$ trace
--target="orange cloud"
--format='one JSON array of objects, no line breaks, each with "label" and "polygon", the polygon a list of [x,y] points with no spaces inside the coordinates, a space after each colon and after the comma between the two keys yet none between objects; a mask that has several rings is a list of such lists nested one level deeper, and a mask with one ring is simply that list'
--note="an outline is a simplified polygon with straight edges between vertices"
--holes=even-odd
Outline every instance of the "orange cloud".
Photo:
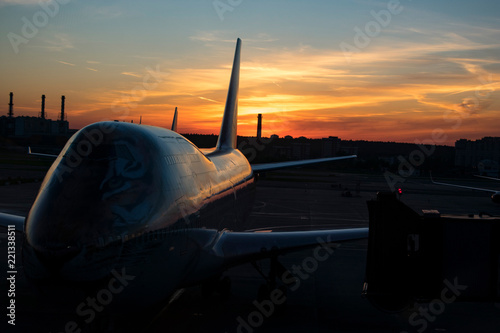
[{"label": "orange cloud", "polygon": [[[240,78],[239,135],[255,135],[258,112],[264,115],[264,135],[268,136],[272,134],[313,137],[337,136],[348,139],[385,140],[412,142],[416,139],[427,139],[435,128],[442,128],[449,135],[448,144],[461,137],[475,138],[488,135],[496,135],[500,124],[498,94],[500,74],[491,69],[499,62],[488,58],[475,58],[471,56],[449,56],[450,51],[468,52],[480,48],[479,44],[450,35],[446,41],[437,41],[433,44],[402,43],[388,52],[387,47],[371,48],[354,55],[351,64],[347,64],[344,55],[338,50],[319,50],[308,47],[295,50],[266,49],[254,54],[251,48],[244,54]],[[99,63],[99,72],[85,71],[98,76],[77,79],[85,88],[67,92],[67,109],[71,127],[81,127],[94,121],[115,119],[138,122],[143,116],[143,123],[169,127],[175,107],[179,107],[179,131],[186,133],[218,133],[229,82],[231,56],[221,59],[207,55],[208,62],[195,67],[189,60],[167,60],[158,64],[159,72],[153,76],[147,67],[111,68]],[[455,127],[444,117],[451,114],[463,118],[459,127]],[[27,105],[36,113],[39,102],[34,101]],[[68,64],[61,61],[61,66],[76,71],[78,66],[63,66]]]}]

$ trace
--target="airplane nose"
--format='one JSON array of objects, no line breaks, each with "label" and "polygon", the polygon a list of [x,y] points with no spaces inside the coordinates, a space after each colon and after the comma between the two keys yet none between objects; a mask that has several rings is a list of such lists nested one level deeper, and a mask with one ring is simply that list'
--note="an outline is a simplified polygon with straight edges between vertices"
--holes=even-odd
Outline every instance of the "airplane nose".
[{"label": "airplane nose", "polygon": [[47,266],[55,269],[84,251],[85,256],[94,253],[92,249],[101,249],[128,235],[142,233],[158,212],[160,206],[164,201],[162,182],[161,165],[157,158],[159,147],[153,137],[136,125],[121,123],[109,123],[106,127],[97,123],[82,129],[71,138],[49,171],[27,219],[26,226],[27,243],[35,250],[37,255]]}]

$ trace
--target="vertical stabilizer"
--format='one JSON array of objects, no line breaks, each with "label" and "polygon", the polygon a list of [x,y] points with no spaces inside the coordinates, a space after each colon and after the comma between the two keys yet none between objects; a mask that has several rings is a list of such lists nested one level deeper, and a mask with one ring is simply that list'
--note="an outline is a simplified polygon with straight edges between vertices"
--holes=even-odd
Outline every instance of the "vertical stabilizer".
[{"label": "vertical stabilizer", "polygon": [[231,77],[228,92],[223,118],[220,132],[216,148],[217,150],[228,149],[236,149],[237,129],[237,121],[238,101],[239,83],[240,59],[241,39],[238,38],[237,41]]},{"label": "vertical stabilizer", "polygon": [[177,107],[175,109],[172,125],[171,128],[172,131],[177,132],[177,118],[178,114]]}]

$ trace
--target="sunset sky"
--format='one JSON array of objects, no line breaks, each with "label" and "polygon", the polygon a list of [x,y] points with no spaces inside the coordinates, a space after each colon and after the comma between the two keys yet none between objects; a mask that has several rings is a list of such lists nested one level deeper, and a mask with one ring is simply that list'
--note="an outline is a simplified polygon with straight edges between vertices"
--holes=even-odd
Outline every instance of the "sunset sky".
[{"label": "sunset sky", "polygon": [[9,92],[14,92],[14,115],[36,116],[40,111],[41,94],[47,95],[46,108],[49,118],[56,119],[60,108],[60,95],[66,95],[66,109],[71,128],[80,128],[95,121],[115,119],[138,122],[141,115],[145,124],[169,127],[175,106],[179,108],[179,133],[218,133],[225,101],[236,39],[242,40],[238,135],[255,135],[258,112],[264,117],[263,135],[279,134],[314,138],[337,136],[343,139],[356,139],[405,142],[428,141],[452,145],[458,138],[477,139],[486,136],[500,136],[500,2],[492,0],[458,1],[413,0],[389,1],[347,0],[288,1],[262,0],[82,1],[0,0],[0,114],[7,115]]}]

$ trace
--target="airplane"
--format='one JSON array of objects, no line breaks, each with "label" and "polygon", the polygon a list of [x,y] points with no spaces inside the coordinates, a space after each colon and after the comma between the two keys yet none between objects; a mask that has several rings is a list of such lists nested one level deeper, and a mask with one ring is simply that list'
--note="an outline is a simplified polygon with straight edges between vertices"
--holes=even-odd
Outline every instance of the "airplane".
[{"label": "airplane", "polygon": [[[0,213],[0,226],[15,230],[22,238],[22,267],[28,281],[41,294],[53,301],[59,294],[61,299],[70,298],[85,300],[86,296],[104,289],[113,292],[112,306],[120,311],[130,311],[160,303],[182,288],[219,278],[230,267],[271,258],[272,271],[284,273],[285,269],[277,260],[278,255],[309,248],[324,247],[328,244],[368,238],[368,228],[282,232],[255,232],[238,230],[252,206],[257,173],[352,158],[356,155],[298,161],[251,165],[245,157],[236,147],[241,41],[238,37],[220,132],[216,146],[210,149],[200,149],[177,132],[177,110],[170,129],[132,123],[107,121],[90,124],[73,135],[50,167],[27,217]],[[270,281],[280,277],[270,273]],[[76,308],[77,315],[86,309]],[[117,282],[125,282],[118,289]]]},{"label": "airplane", "polygon": [[[436,183],[432,177],[432,174],[430,174],[432,184],[433,183],[439,185],[449,186],[454,187],[467,189],[481,191],[486,192],[493,193],[491,196],[491,200],[495,203],[500,203],[500,191],[496,190],[481,188],[472,187],[466,186],[447,183],[437,182]],[[500,180],[500,179],[491,177],[482,176],[476,175],[476,177],[484,178],[489,179],[496,180]]]}]

